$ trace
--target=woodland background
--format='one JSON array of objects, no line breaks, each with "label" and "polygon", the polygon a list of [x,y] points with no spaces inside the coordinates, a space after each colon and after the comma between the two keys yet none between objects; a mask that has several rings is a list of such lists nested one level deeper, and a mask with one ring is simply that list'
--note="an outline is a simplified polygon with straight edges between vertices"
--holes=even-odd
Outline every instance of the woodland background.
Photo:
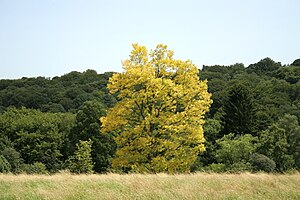
[{"label": "woodland background", "polygon": [[[118,100],[116,96],[110,94],[106,86],[113,72],[99,74],[94,70],[87,70],[81,73],[74,71],[59,77],[49,78],[43,77],[29,78],[25,77],[14,80],[0,80],[0,172],[25,173],[53,173],[66,169],[76,173],[94,172],[101,173],[112,171],[111,166],[111,161],[114,156],[116,145],[113,139],[114,135],[101,133],[100,117],[105,116],[107,109],[113,107]],[[195,163],[191,166],[191,171],[233,172],[249,171],[282,172],[300,169],[300,58],[288,65],[284,65],[269,58],[264,58],[258,62],[245,67],[242,63],[226,66],[219,65],[205,66],[199,71],[199,78],[203,80],[208,79],[208,90],[212,95],[213,103],[207,116],[204,130],[206,151],[200,155]]]}]

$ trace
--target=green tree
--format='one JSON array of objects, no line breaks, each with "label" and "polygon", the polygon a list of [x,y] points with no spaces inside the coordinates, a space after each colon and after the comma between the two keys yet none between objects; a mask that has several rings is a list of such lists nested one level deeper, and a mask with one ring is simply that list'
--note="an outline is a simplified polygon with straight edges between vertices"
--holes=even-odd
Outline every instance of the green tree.
[{"label": "green tree", "polygon": [[288,153],[293,156],[295,163],[296,166],[299,170],[300,168],[300,128],[297,117],[292,115],[286,114],[285,116],[280,119],[279,120],[276,124],[279,128],[284,129],[286,134],[287,142],[289,145],[288,149]]},{"label": "green tree", "polygon": [[220,139],[216,141],[219,147],[219,148],[216,152],[216,157],[219,163],[225,164],[228,171],[229,170],[250,170],[251,168],[250,163],[249,163],[251,155],[255,152],[256,148],[255,143],[258,139],[249,134],[246,134],[241,136],[235,137],[233,133],[226,135]]},{"label": "green tree", "polygon": [[261,136],[260,136],[258,148],[257,152],[266,156],[270,158],[275,161],[277,171],[283,172],[293,167],[294,163],[293,157],[288,154],[289,143],[288,145],[286,134],[284,129],[278,127],[277,125],[273,124],[268,129],[261,132]]},{"label": "green tree", "polygon": [[43,113],[37,110],[28,109],[22,108],[23,109],[10,108],[4,113],[0,115],[0,133],[3,138],[7,137],[6,141],[10,141],[12,146],[7,146],[15,149],[19,153],[26,164],[32,164],[36,162],[40,162],[45,164],[48,170],[52,172],[59,170],[64,157],[63,156],[63,144],[69,133],[70,129],[74,124],[74,117],[72,114],[50,113]]},{"label": "green tree", "polygon": [[21,171],[21,169],[23,162],[22,158],[20,157],[20,153],[15,150],[15,149],[10,147],[6,147],[0,154],[2,154],[11,166],[11,170],[10,171],[14,173],[17,173]]},{"label": "green tree", "polygon": [[259,125],[255,128],[260,131],[267,129],[271,124],[276,122],[280,118],[284,116],[284,114],[290,113],[290,114],[299,112],[296,105],[294,101],[298,98],[297,84],[291,84],[283,80],[272,78],[267,78],[269,79],[259,81],[261,83],[257,85],[254,90],[256,110],[256,113],[260,112],[259,120],[256,120],[256,124]]},{"label": "green tree", "polygon": [[246,70],[250,73],[254,72],[255,73],[261,75],[272,75],[274,71],[275,71],[281,67],[281,63],[279,62],[277,62],[277,63],[270,58],[267,57],[254,64],[250,64]]},{"label": "green tree", "polygon": [[207,91],[207,82],[199,80],[197,67],[190,61],[173,60],[173,52],[167,49],[166,45],[158,45],[155,50],[149,53],[145,47],[135,44],[131,53],[130,59],[123,62],[125,72],[113,75],[108,86],[111,93],[118,95],[119,101],[114,108],[109,110],[107,116],[101,119],[104,132],[114,132],[116,135],[115,139],[118,147],[115,158],[113,159],[112,166],[117,169],[128,171],[147,172],[186,172],[190,171],[190,167],[196,159],[199,153],[204,151],[204,138],[203,133],[204,115],[208,110],[211,103],[210,95]]},{"label": "green tree", "polygon": [[276,78],[283,79],[288,82],[292,84],[293,84],[297,83],[300,79],[300,66],[286,66],[281,68],[276,71],[275,76]]},{"label": "green tree", "polygon": [[297,59],[290,65],[296,66],[300,66],[300,58],[298,59]]},{"label": "green tree", "polygon": [[216,158],[216,154],[217,146],[216,141],[218,138],[219,132],[221,131],[222,127],[220,121],[215,119],[207,119],[203,127],[204,128],[205,144],[206,150],[199,155],[196,161],[193,165],[192,167],[192,171],[196,171],[201,169],[204,166],[206,166],[217,162]]},{"label": "green tree", "polygon": [[0,173],[6,173],[10,172],[11,168],[10,164],[9,163],[3,155],[0,155]]},{"label": "green tree", "polygon": [[237,135],[249,134],[253,134],[253,128],[255,116],[255,112],[253,102],[253,98],[250,92],[247,87],[241,84],[235,84],[229,92],[228,97],[225,102],[223,106],[224,116],[223,114],[222,120],[223,126],[222,135],[226,135],[230,133],[233,133]]},{"label": "green tree", "polygon": [[105,116],[106,112],[105,106],[101,102],[95,101],[88,101],[83,104],[79,109],[76,115],[76,122],[74,127],[71,132],[70,139],[70,152],[74,152],[76,150],[71,148],[72,147],[81,140],[89,140],[89,138],[92,142],[92,159],[95,164],[94,169],[97,172],[104,172],[108,170],[111,166],[111,160],[114,155],[116,147],[113,137],[110,133],[106,134],[101,133],[100,128],[101,124],[100,121],[100,117]]},{"label": "green tree", "polygon": [[92,141],[91,140],[87,141],[80,141],[78,142],[80,143],[76,144],[77,149],[72,157],[71,155],[70,158],[66,161],[68,169],[73,173],[92,173],[93,171],[93,164],[91,155],[91,151]]},{"label": "green tree", "polygon": [[[71,112],[76,113],[78,108],[82,105],[83,102],[90,100],[97,100],[109,107],[113,106],[115,102],[115,98],[109,94],[106,87],[108,80],[112,73],[99,74],[94,70],[87,70],[84,72],[71,72],[60,77],[48,78],[43,77],[31,78],[27,78],[25,77],[21,79],[11,80],[0,80],[0,111],[10,106],[13,106],[19,108],[24,107],[32,109],[39,109],[45,112]],[[99,88],[102,93],[100,96],[94,94],[99,92]]]}]

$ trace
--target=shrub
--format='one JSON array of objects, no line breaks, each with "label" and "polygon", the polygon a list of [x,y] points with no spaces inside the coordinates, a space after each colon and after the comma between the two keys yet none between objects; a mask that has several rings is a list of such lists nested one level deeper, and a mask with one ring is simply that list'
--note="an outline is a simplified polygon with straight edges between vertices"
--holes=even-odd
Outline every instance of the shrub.
[{"label": "shrub", "polygon": [[230,172],[231,173],[236,173],[248,171],[251,171],[252,167],[250,163],[249,162],[243,163],[245,162],[239,162],[235,163],[231,164],[233,165],[227,166],[226,171]]},{"label": "shrub", "polygon": [[271,159],[268,157],[264,155],[255,153],[251,156],[250,161],[254,170],[258,171],[273,172],[275,170],[276,166],[275,162]]},{"label": "shrub", "polygon": [[44,164],[40,162],[36,162],[32,164],[24,164],[22,167],[22,171],[28,174],[46,174],[48,171],[47,172],[46,168],[45,164]]},{"label": "shrub", "polygon": [[255,142],[257,138],[249,134],[243,135],[235,138],[233,133],[230,134],[226,135],[216,141],[217,143],[220,147],[216,152],[216,157],[219,163],[223,163],[229,166],[230,166],[236,163],[242,163],[240,162],[247,163],[249,159],[252,154],[255,150],[255,147],[254,142]]},{"label": "shrub", "polygon": [[209,165],[207,169],[208,171],[217,172],[215,173],[225,172],[226,170],[226,165],[221,163],[216,164],[214,163],[210,165]]},{"label": "shrub", "polygon": [[11,168],[11,167],[9,163],[3,155],[0,155],[0,173],[5,173],[10,172]]},{"label": "shrub", "polygon": [[1,153],[6,159],[9,163],[11,167],[11,172],[16,173],[20,172],[20,168],[23,161],[21,157],[20,159],[20,153],[15,150],[15,149],[10,147],[6,147]]}]

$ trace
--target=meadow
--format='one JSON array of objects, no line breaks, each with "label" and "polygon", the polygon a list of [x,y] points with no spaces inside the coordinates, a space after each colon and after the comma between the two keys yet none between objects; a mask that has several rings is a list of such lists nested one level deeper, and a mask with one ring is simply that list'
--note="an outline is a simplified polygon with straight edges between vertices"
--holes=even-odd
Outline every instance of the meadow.
[{"label": "meadow", "polygon": [[24,175],[0,174],[0,199],[256,199],[300,199],[300,173],[288,174],[271,174],[259,173],[253,174],[249,173],[233,174],[210,174],[206,173],[184,174],[173,175],[165,174],[127,174],[123,175],[117,174],[107,174],[99,175],[95,174],[87,175],[74,175],[67,173],[61,173],[53,175]]}]

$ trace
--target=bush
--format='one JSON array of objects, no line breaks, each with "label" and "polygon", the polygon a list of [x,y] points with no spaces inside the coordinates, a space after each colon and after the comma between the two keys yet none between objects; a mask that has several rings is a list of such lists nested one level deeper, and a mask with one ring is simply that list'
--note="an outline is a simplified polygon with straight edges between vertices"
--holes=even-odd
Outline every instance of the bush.
[{"label": "bush", "polygon": [[24,164],[22,167],[22,171],[28,174],[45,174],[49,172],[46,169],[46,168],[45,164],[44,164],[40,162],[36,162],[32,164]]},{"label": "bush", "polygon": [[258,171],[273,172],[275,170],[276,166],[275,162],[271,159],[268,157],[264,155],[255,153],[251,156],[250,161],[254,170]]},{"label": "bush", "polygon": [[9,163],[3,155],[0,155],[0,173],[5,173],[10,172],[11,168],[11,167]]},{"label": "bush", "polygon": [[15,150],[15,149],[10,147],[6,147],[1,153],[6,159],[9,163],[11,167],[11,172],[16,173],[20,172],[20,168],[23,161],[21,157],[20,159],[20,153]]},{"label": "bush", "polygon": [[214,163],[210,165],[206,168],[204,169],[212,172],[214,172],[219,173],[227,171],[226,170],[226,165],[224,164],[219,163],[217,164]]},{"label": "bush", "polygon": [[235,138],[233,133],[226,135],[216,141],[217,143],[220,147],[216,152],[216,157],[219,163],[223,163],[228,166],[236,165],[238,162],[240,166],[242,162],[245,164],[249,161],[250,157],[255,150],[255,147],[254,142],[258,139],[249,134],[246,134]]},{"label": "bush", "polygon": [[248,171],[251,171],[252,167],[250,163],[249,162],[243,163],[245,162],[238,162],[236,163],[235,163],[229,166],[227,166],[226,171],[230,172],[231,173],[236,173]]}]

